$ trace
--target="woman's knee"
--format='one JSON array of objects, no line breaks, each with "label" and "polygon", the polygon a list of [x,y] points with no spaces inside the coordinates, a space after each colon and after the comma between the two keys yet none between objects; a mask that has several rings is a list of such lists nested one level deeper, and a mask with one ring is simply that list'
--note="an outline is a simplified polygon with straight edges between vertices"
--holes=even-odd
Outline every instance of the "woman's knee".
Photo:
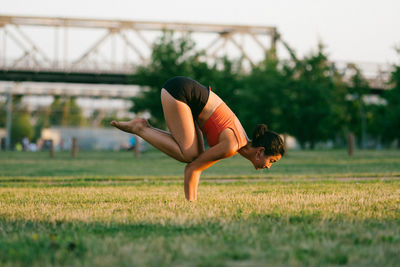
[{"label": "woman's knee", "polygon": [[199,156],[199,152],[198,151],[194,151],[188,150],[187,151],[183,151],[183,156],[184,162],[189,163],[193,161]]}]

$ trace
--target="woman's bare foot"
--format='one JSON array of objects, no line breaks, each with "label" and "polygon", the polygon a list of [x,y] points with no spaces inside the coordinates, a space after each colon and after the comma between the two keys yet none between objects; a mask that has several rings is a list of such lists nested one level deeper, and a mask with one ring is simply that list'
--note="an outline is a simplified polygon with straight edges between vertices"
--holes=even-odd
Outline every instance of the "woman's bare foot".
[{"label": "woman's bare foot", "polygon": [[146,119],[138,118],[132,119],[134,120],[124,122],[120,122],[113,120],[110,124],[115,127],[123,131],[134,134],[138,134],[139,135],[142,130],[147,127],[151,127]]}]

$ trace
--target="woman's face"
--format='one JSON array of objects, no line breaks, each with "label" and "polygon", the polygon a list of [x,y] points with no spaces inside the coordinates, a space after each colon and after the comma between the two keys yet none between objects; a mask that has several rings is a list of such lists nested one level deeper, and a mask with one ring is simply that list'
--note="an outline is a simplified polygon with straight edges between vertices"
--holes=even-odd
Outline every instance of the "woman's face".
[{"label": "woman's face", "polygon": [[256,170],[257,169],[265,169],[263,168],[269,169],[273,163],[274,163],[280,160],[282,156],[280,154],[276,155],[265,156],[263,147],[262,149],[257,150],[254,160],[252,162]]}]

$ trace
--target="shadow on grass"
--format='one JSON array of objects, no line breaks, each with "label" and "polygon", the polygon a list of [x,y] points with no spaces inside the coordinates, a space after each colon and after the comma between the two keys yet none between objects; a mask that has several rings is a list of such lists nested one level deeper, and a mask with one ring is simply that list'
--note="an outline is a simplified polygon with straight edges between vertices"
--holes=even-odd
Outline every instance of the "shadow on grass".
[{"label": "shadow on grass", "polygon": [[[11,220],[0,217],[0,263],[16,263],[24,265],[34,262],[38,263],[63,264],[69,264],[74,262],[78,259],[83,264],[93,253],[99,256],[109,253],[103,246],[105,239],[107,244],[114,243],[114,245],[122,247],[131,242],[135,243],[139,240],[150,240],[160,238],[167,240],[182,236],[189,238],[194,235],[200,235],[207,232],[217,232],[221,230],[221,225],[216,223],[209,222],[196,225],[183,225],[144,223],[139,223],[93,222],[89,223],[83,222],[71,222],[57,221],[53,222],[24,220]],[[111,249],[119,250],[115,247]]]},{"label": "shadow on grass", "polygon": [[147,222],[130,223],[104,222],[70,222],[58,221],[54,222],[0,219],[0,263],[12,265],[69,265],[102,266],[111,265],[166,266],[177,264],[200,266],[218,266],[229,265],[234,261],[245,265],[282,264],[307,265],[333,264],[378,265],[394,266],[400,259],[398,251],[400,244],[400,220],[365,220],[351,221],[338,218],[329,220],[324,219],[318,214],[303,214],[295,216],[272,214],[253,214],[247,218],[242,218],[238,209],[237,214],[231,221],[206,221],[194,224],[187,223],[177,224],[170,222],[151,223]]}]

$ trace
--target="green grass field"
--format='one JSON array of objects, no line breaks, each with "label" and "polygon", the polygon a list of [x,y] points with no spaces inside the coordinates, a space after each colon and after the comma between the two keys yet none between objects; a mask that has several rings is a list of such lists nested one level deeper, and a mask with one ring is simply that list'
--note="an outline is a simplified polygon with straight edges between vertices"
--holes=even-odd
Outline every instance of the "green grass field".
[{"label": "green grass field", "polygon": [[345,151],[292,151],[269,171],[255,171],[247,161],[238,156],[222,161],[205,172],[200,183],[198,201],[190,203],[184,200],[183,185],[183,164],[176,162],[157,152],[146,152],[137,160],[128,152],[80,152],[75,160],[67,152],[57,153],[51,160],[46,152],[34,153],[0,152],[0,266],[270,266],[282,265],[299,266],[341,265],[360,266],[398,266],[400,261],[400,151],[385,151],[358,151],[354,157],[349,158]]}]

